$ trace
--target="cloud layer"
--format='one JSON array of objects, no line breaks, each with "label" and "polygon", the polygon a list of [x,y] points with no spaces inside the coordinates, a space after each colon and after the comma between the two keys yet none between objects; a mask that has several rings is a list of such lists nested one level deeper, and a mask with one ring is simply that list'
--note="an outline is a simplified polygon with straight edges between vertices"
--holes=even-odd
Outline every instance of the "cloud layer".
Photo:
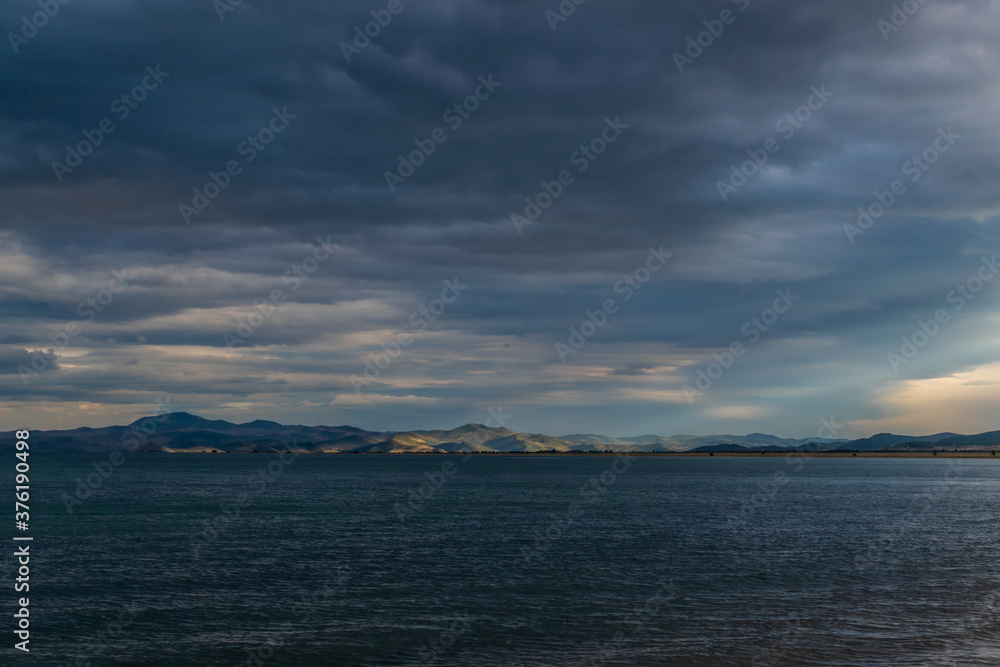
[{"label": "cloud layer", "polygon": [[[755,431],[808,438],[832,415],[850,437],[881,429],[977,431],[1000,427],[993,417],[927,408],[975,394],[977,404],[1000,397],[994,329],[1000,285],[974,279],[997,250],[1000,166],[999,5],[995,2],[902,3],[913,14],[895,14],[891,2],[584,3],[559,21],[560,3],[404,1],[387,22],[383,4],[245,1],[236,7],[202,2],[69,3],[27,37],[37,3],[8,3],[0,11],[7,37],[0,70],[0,387],[4,422],[39,428],[105,424],[152,412],[159,396],[205,416],[361,426],[372,429],[435,428],[482,420],[488,409],[503,406],[515,430],[619,435]],[[923,327],[942,309],[950,316],[932,336]],[[662,248],[671,257],[650,272],[649,250]],[[356,33],[380,18],[368,45]],[[778,289],[798,297],[777,312]]]}]

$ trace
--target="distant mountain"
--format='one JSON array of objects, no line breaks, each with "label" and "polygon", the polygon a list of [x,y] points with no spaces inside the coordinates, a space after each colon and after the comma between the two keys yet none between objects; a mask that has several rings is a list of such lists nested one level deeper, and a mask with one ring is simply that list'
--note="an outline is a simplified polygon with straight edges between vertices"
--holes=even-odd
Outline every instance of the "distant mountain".
[{"label": "distant mountain", "polygon": [[950,437],[935,441],[935,445],[939,446],[943,449],[963,449],[1000,450],[1000,431],[993,431],[975,435],[966,435],[948,434]]},{"label": "distant mountain", "polygon": [[471,452],[478,451],[511,452],[570,451],[575,443],[543,434],[529,434],[519,433],[503,427],[493,428],[476,424],[469,424],[449,431],[412,431],[396,433],[390,438],[383,442],[357,449],[360,452],[401,453]]},{"label": "distant mountain", "polygon": [[623,438],[613,438],[591,434],[568,435],[562,438],[595,449],[628,450],[649,452],[690,451],[702,447],[724,444],[737,444],[748,448],[765,447],[800,447],[809,443],[837,444],[849,442],[845,439],[827,439],[823,438],[789,439],[761,433],[753,433],[745,436],[739,436],[730,434],[701,436],[677,435],[668,437],[653,435],[647,435]]},{"label": "distant mountain", "polygon": [[573,434],[562,436],[562,439],[579,444],[605,444],[619,442],[619,439],[597,434]]},{"label": "distant mountain", "polygon": [[986,451],[1000,450],[1000,430],[976,435],[939,434],[932,436],[924,436],[920,439],[913,439],[891,444],[883,448],[887,451],[920,451],[941,450]]},{"label": "distant mountain", "polygon": [[702,446],[689,451],[701,453],[785,453],[798,451],[794,448],[771,446],[746,447],[738,444],[730,443],[724,443],[722,444]]},{"label": "distant mountain", "polygon": [[[124,426],[51,431],[31,431],[32,451],[58,451],[99,452],[127,449],[139,451],[186,452],[232,451],[239,452],[275,452],[290,446],[297,451],[323,453],[410,453],[571,451],[576,443],[542,434],[523,434],[503,427],[493,428],[478,424],[469,424],[450,430],[391,432],[374,432],[350,426],[315,426],[287,425],[261,420],[238,424],[222,420],[208,420],[183,411],[155,417],[146,417]],[[0,449],[12,449],[14,444],[13,432],[0,439]]]},{"label": "distant mountain", "polygon": [[617,451],[682,451],[684,447],[671,443],[669,438],[655,435],[645,435],[641,436],[617,438],[609,436],[594,434],[575,434],[564,436],[560,439],[574,443],[574,451],[604,451],[608,450]]},{"label": "distant mountain", "polygon": [[313,444],[311,447],[312,451],[323,453],[330,453],[354,451],[384,441],[385,434],[366,433],[351,435],[340,439],[325,441]]},{"label": "distant mountain", "polygon": [[442,451],[433,445],[440,444],[439,440],[426,438],[419,434],[411,432],[396,433],[384,441],[362,446],[349,451],[368,453],[434,453]]},{"label": "distant mountain", "polygon": [[[238,451],[242,452],[265,451],[276,451],[284,448],[286,442],[295,443],[294,448],[301,451],[341,451],[384,440],[392,434],[387,432],[371,432],[349,426],[317,426],[285,425],[263,420],[237,424],[222,420],[209,420],[184,412],[178,412],[142,418],[128,425],[53,431],[32,431],[32,451],[61,451],[100,452],[125,449],[140,451]],[[0,438],[0,450],[13,448],[13,438]]]},{"label": "distant mountain", "polygon": [[[631,451],[636,452],[762,452],[852,450],[857,451],[1000,450],[1000,430],[971,436],[947,432],[922,436],[882,433],[856,440],[815,438],[791,439],[760,433],[744,435],[672,436],[646,435],[618,438],[596,434],[574,434],[561,437],[516,432],[507,428],[468,424],[450,430],[370,431],[350,426],[319,426],[283,425],[273,421],[259,420],[238,424],[222,420],[210,420],[185,412],[143,418],[128,425],[97,428],[84,427],[70,430],[31,431],[32,452],[104,452],[116,450],[175,452],[275,452],[290,446],[297,451],[321,453],[398,453]],[[14,449],[14,432],[0,433],[0,451]]]},{"label": "distant mountain", "polygon": [[942,433],[924,436],[911,436],[886,433],[880,433],[870,437],[847,442],[836,447],[836,449],[845,450],[868,451],[885,450],[890,447],[894,447],[903,443],[929,443],[954,437],[958,435],[954,433]]}]

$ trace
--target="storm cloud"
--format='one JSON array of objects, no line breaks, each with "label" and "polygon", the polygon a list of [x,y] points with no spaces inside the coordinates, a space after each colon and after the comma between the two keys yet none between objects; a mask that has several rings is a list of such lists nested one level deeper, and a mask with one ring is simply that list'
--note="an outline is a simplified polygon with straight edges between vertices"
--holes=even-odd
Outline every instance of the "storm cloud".
[{"label": "storm cloud", "polygon": [[[355,425],[375,430],[452,427],[503,406],[515,431],[620,435],[765,431],[791,437],[814,436],[823,418],[843,424],[843,438],[882,430],[971,432],[1000,428],[984,405],[1000,397],[996,330],[999,287],[980,268],[996,261],[1000,204],[1000,4],[980,1],[836,2],[509,2],[424,0],[392,2],[109,2],[53,4],[17,0],[0,9],[5,40],[0,51],[0,386],[8,428],[117,424],[154,411],[160,397],[210,418]],[[651,248],[671,255],[656,271],[644,267]],[[778,290],[797,298],[775,307]]]}]

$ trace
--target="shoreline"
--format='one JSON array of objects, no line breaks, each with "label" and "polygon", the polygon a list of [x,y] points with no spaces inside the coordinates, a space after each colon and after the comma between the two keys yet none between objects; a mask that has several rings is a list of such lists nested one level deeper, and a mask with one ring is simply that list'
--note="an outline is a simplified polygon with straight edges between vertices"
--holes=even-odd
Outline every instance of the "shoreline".
[{"label": "shoreline", "polygon": [[[301,450],[291,450],[297,454],[359,456],[417,456],[424,457],[447,456],[508,457],[661,457],[712,458],[716,457],[733,458],[783,458],[787,456],[802,458],[950,458],[993,459],[1000,460],[1000,455],[994,455],[989,451],[940,451],[936,453],[930,452],[794,452],[712,452],[502,452],[398,452],[394,453],[376,452],[316,452]],[[154,454],[229,454],[252,455],[278,455],[288,453],[284,451],[262,452],[186,450],[165,451],[138,451],[133,453]],[[69,453],[107,453],[105,452],[49,452],[50,454]]]}]

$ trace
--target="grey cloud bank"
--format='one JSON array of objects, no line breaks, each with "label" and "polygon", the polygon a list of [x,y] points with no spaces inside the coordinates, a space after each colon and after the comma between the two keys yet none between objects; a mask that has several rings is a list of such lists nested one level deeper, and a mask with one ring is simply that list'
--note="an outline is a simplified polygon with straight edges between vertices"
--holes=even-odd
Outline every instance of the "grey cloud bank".
[{"label": "grey cloud bank", "polygon": [[[881,431],[990,430],[1000,422],[973,407],[1000,393],[1000,358],[985,332],[993,330],[998,293],[984,288],[918,355],[895,371],[885,358],[943,307],[942,298],[1000,245],[1000,118],[997,99],[1000,8],[980,2],[654,3],[399,2],[360,8],[326,2],[167,3],[47,3],[49,13],[37,2],[8,3],[0,11],[10,44],[0,68],[0,344],[2,416],[35,428],[122,422],[165,393],[202,414],[308,423],[352,423],[379,430],[458,423],[488,406],[510,406],[521,432],[768,432],[809,436],[818,414],[837,414],[848,436]],[[552,347],[605,303],[609,290],[645,249],[664,245],[674,257],[565,364]],[[740,325],[770,304],[779,288],[803,297],[692,405],[683,388],[743,336]],[[364,377],[365,360],[406,330],[409,315],[455,275],[468,290],[374,381]],[[106,287],[112,267],[135,272],[127,287],[63,346],[57,345],[80,304]],[[336,256],[293,290],[279,283],[285,271],[309,257],[318,236],[337,246]],[[279,287],[285,300],[233,351],[223,338]],[[135,90],[156,65],[169,76],[122,120],[108,106]],[[954,419],[979,422],[947,425],[920,397],[956,384]],[[759,152],[751,182],[736,187],[733,172]],[[279,132],[268,123],[286,110],[290,122]],[[24,384],[18,369],[45,365]],[[238,148],[258,142],[251,165]],[[738,189],[721,202],[719,183]],[[54,162],[73,170],[54,179]],[[73,168],[67,146],[85,160]]]}]

